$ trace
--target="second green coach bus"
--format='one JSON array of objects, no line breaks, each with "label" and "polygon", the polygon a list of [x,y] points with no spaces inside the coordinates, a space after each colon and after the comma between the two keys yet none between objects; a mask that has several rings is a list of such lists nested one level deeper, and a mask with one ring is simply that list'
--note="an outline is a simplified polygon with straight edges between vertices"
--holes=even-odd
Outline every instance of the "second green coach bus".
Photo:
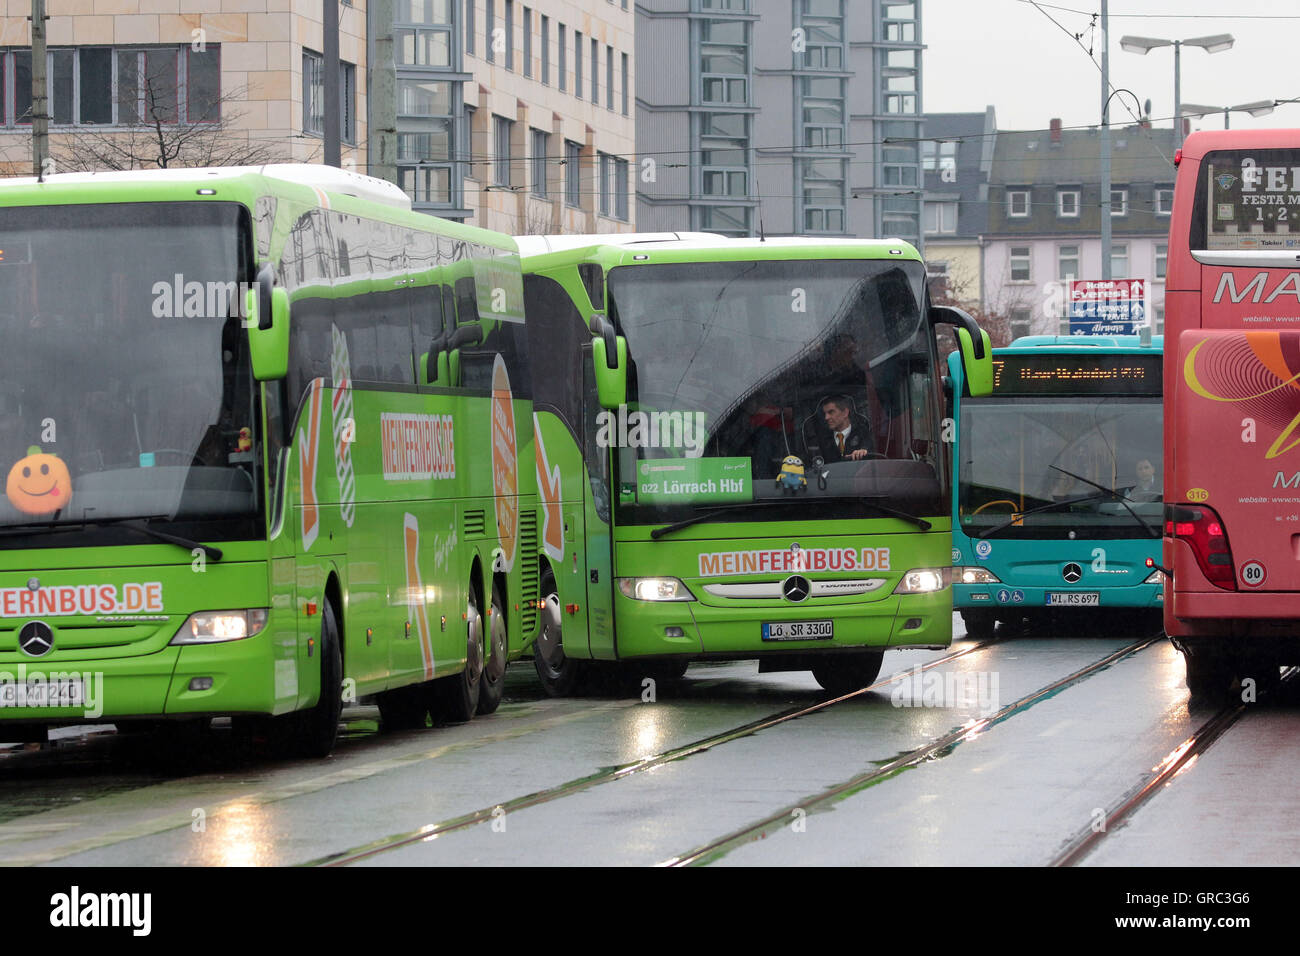
[{"label": "second green coach bus", "polygon": [[987,338],[964,312],[929,305],[921,257],[901,240],[727,239],[698,235],[690,237],[519,238],[534,373],[534,432],[539,494],[543,620],[534,649],[537,670],[550,693],[569,693],[594,665],[619,661],[637,674],[674,676],[696,660],[759,659],[763,670],[811,670],[823,688],[843,694],[875,680],[886,648],[945,647],[951,642],[949,462],[942,440],[943,394],[934,326],[955,324],[971,389],[986,392],[992,374]]}]

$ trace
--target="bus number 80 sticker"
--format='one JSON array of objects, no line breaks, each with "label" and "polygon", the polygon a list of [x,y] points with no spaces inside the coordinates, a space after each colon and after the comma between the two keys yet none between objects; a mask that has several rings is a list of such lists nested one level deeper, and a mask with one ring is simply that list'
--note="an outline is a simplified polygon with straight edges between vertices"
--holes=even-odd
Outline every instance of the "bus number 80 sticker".
[{"label": "bus number 80 sticker", "polygon": [[1240,575],[1242,581],[1247,587],[1257,588],[1262,586],[1266,580],[1266,569],[1259,561],[1249,561],[1241,566]]}]

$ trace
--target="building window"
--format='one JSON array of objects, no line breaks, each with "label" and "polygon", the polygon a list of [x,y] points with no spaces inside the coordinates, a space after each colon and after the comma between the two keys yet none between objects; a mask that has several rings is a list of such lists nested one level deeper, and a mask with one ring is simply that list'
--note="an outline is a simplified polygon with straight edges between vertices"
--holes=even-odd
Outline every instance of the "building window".
[{"label": "building window", "polygon": [[1078,218],[1080,209],[1080,190],[1057,190],[1058,216],[1062,218]]},{"label": "building window", "polygon": [[512,185],[511,178],[511,133],[513,122],[507,118],[499,116],[494,116],[494,174],[493,181],[495,185],[508,187]]},{"label": "building window", "polygon": [[954,234],[957,230],[957,220],[958,204],[955,200],[944,202],[928,202],[924,203],[925,230],[926,234]]},{"label": "building window", "polygon": [[1173,199],[1174,191],[1172,187],[1160,187],[1155,190],[1155,213],[1158,215],[1169,215],[1172,211]]},{"label": "building window", "polygon": [[1008,216],[1012,218],[1024,218],[1030,216],[1030,192],[1026,190],[1008,190],[1007,195]]},{"label": "building window", "polygon": [[1165,308],[1163,303],[1155,306],[1154,311],[1155,320],[1153,334],[1163,336],[1164,332]]},{"label": "building window", "polygon": [[1111,215],[1116,218],[1127,215],[1128,195],[1128,189],[1111,189]]},{"label": "building window", "polygon": [[1113,243],[1111,257],[1111,277],[1115,279],[1128,278],[1129,268],[1128,247],[1127,243]]},{"label": "building window", "polygon": [[[805,69],[822,70],[842,70],[844,61],[844,35],[843,12],[841,0],[802,0],[796,7],[799,14],[798,25],[803,32],[805,47],[802,64],[796,55],[795,64]],[[892,61],[887,61],[887,65],[894,65]]]},{"label": "building window", "polygon": [[808,232],[844,233],[845,229],[845,168],[842,160],[804,160],[801,164],[801,196],[803,207],[803,231]]},{"label": "building window", "polygon": [[723,104],[744,105],[748,100],[749,54],[749,25],[741,20],[699,20],[699,66],[701,77],[701,102],[708,104]]},{"label": "building window", "polygon": [[624,53],[621,56],[622,74],[621,97],[621,113],[625,116],[629,115],[629,93],[630,71],[628,54]]},{"label": "building window", "polygon": [[1031,266],[1030,247],[1010,247],[1009,265],[1010,269],[1010,282],[1031,282]]},{"label": "building window", "polygon": [[450,168],[445,166],[415,166],[398,168],[398,184],[414,203],[428,204],[433,203],[447,204],[451,201]]},{"label": "building window", "polygon": [[532,129],[531,134],[532,158],[532,191],[534,195],[543,198],[548,195],[547,185],[549,142],[550,134],[538,129]]},{"label": "building window", "polygon": [[574,47],[575,71],[574,92],[576,98],[581,99],[583,95],[583,36],[581,32],[574,30],[574,36],[575,40]]},{"label": "building window", "polygon": [[496,41],[495,30],[495,0],[485,0],[485,57],[488,62],[494,62]]},{"label": "building window", "polygon": [[581,144],[565,140],[565,199],[566,205],[576,208],[581,208]]},{"label": "building window", "polygon": [[613,48],[610,46],[606,46],[606,106],[608,110],[614,111],[614,67],[615,61]]},{"label": "building window", "polygon": [[532,77],[532,10],[525,5],[522,9],[522,19],[521,23],[522,35],[523,76]]},{"label": "building window", "polygon": [[1157,243],[1155,246],[1155,268],[1154,277],[1158,280],[1162,280],[1166,278],[1167,263],[1168,243]]},{"label": "building window", "polygon": [[559,22],[557,35],[558,69],[558,89],[563,92],[567,87],[567,40],[566,36],[567,30],[565,24]]},{"label": "building window", "polygon": [[504,24],[505,66],[507,70],[513,70],[514,66],[513,59],[513,32],[514,10],[514,0],[504,0],[505,4]]},{"label": "building window", "polygon": [[550,79],[550,60],[549,53],[550,31],[550,18],[542,14],[540,18],[541,23],[540,30],[541,63],[540,80],[543,85],[549,85]]},{"label": "building window", "polygon": [[1013,340],[1031,334],[1032,328],[1032,311],[1027,308],[1020,307],[1011,309],[1009,315],[1010,335]]},{"label": "building window", "polygon": [[599,65],[599,43],[597,39],[593,37],[590,41],[591,53],[591,68],[590,72],[591,84],[591,94],[590,98],[591,102],[594,106],[599,106],[599,92],[598,87]]},{"label": "building window", "polygon": [[733,237],[741,237],[750,235],[749,220],[749,209],[745,207],[727,206],[704,206],[698,208],[696,214],[696,228],[701,230]]},{"label": "building window", "polygon": [[[303,129],[306,134],[324,135],[324,56],[303,48]],[[355,65],[340,61],[340,133],[342,141],[350,144],[355,143]],[[124,86],[121,81],[122,64],[119,57],[119,112],[123,97]]]},{"label": "building window", "polygon": [[1078,245],[1063,245],[1058,247],[1057,253],[1058,267],[1058,279],[1064,281],[1076,279],[1080,276],[1080,251]]},{"label": "building window", "polygon": [[927,171],[933,171],[956,170],[956,160],[957,142],[926,140],[921,142],[921,156],[922,168]]},{"label": "building window", "polygon": [[475,0],[465,0],[464,6],[465,12],[465,52],[470,55],[475,55]]},{"label": "building window", "polygon": [[949,284],[950,274],[948,261],[942,260],[926,259],[927,284],[934,299],[946,299],[949,294]]},{"label": "building window", "polygon": [[598,157],[599,179],[599,212],[601,216],[613,217],[616,206],[616,195],[618,191],[616,180],[616,158],[608,154],[600,153]]}]

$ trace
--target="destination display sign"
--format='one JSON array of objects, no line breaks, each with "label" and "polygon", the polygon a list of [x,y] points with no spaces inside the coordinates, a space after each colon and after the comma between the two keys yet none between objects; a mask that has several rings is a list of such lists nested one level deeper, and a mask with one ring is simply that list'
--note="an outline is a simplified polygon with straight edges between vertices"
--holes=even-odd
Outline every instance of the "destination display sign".
[{"label": "destination display sign", "polygon": [[1044,395],[1117,394],[1147,396],[1161,396],[1161,357],[1158,352],[1149,355],[1117,354],[1095,355],[1057,354],[1047,355],[1017,354],[993,355],[993,395]]},{"label": "destination display sign", "polygon": [[1204,181],[1208,187],[1206,210],[1206,248],[1212,250],[1275,250],[1300,249],[1300,150],[1264,150],[1254,154],[1240,152],[1213,154],[1207,159]]}]

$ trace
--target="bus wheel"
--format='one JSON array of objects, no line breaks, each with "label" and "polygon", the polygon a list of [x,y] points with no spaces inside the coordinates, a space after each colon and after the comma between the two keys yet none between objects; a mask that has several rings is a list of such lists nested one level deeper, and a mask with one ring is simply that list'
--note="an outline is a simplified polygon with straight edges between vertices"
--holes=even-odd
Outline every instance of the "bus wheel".
[{"label": "bus wheel", "polygon": [[336,742],[342,707],[342,666],[337,621],[331,602],[327,599],[322,603],[321,630],[318,651],[321,670],[320,691],[318,702],[312,708],[295,714],[292,742],[291,747],[298,756],[320,758],[330,755]]},{"label": "bus wheel", "polygon": [[883,661],[884,651],[863,651],[848,655],[837,655],[824,657],[812,666],[812,674],[823,689],[837,696],[843,696],[873,683],[879,675]]},{"label": "bus wheel", "polygon": [[484,666],[477,712],[481,715],[491,714],[497,709],[503,697],[505,672],[508,654],[508,631],[504,608],[505,604],[497,584],[493,585],[491,612],[488,621],[488,653]]},{"label": "bus wheel", "polygon": [[553,572],[547,570],[543,575],[541,592],[544,596],[544,608],[542,612],[542,626],[534,647],[534,661],[536,670],[545,692],[552,697],[570,696],[578,691],[585,669],[585,662],[566,657],[563,649],[562,634],[562,610]]},{"label": "bus wheel", "polygon": [[1186,681],[1192,700],[1198,703],[1217,705],[1226,703],[1232,694],[1234,681],[1233,669],[1228,658],[1224,655],[1204,647],[1199,647],[1183,653],[1186,669]]},{"label": "bus wheel", "polygon": [[428,702],[419,685],[412,685],[384,692],[376,696],[381,718],[383,733],[389,733],[397,731],[425,728],[429,709]]},{"label": "bus wheel", "polygon": [[966,637],[975,640],[987,640],[993,637],[997,618],[995,612],[979,609],[970,609],[960,611],[966,631]]},{"label": "bus wheel", "polygon": [[450,723],[465,723],[473,717],[479,705],[484,665],[484,641],[482,616],[477,606],[477,600],[472,585],[468,591],[466,626],[466,661],[464,669],[460,673],[437,679],[433,683],[433,710],[440,721]]}]

